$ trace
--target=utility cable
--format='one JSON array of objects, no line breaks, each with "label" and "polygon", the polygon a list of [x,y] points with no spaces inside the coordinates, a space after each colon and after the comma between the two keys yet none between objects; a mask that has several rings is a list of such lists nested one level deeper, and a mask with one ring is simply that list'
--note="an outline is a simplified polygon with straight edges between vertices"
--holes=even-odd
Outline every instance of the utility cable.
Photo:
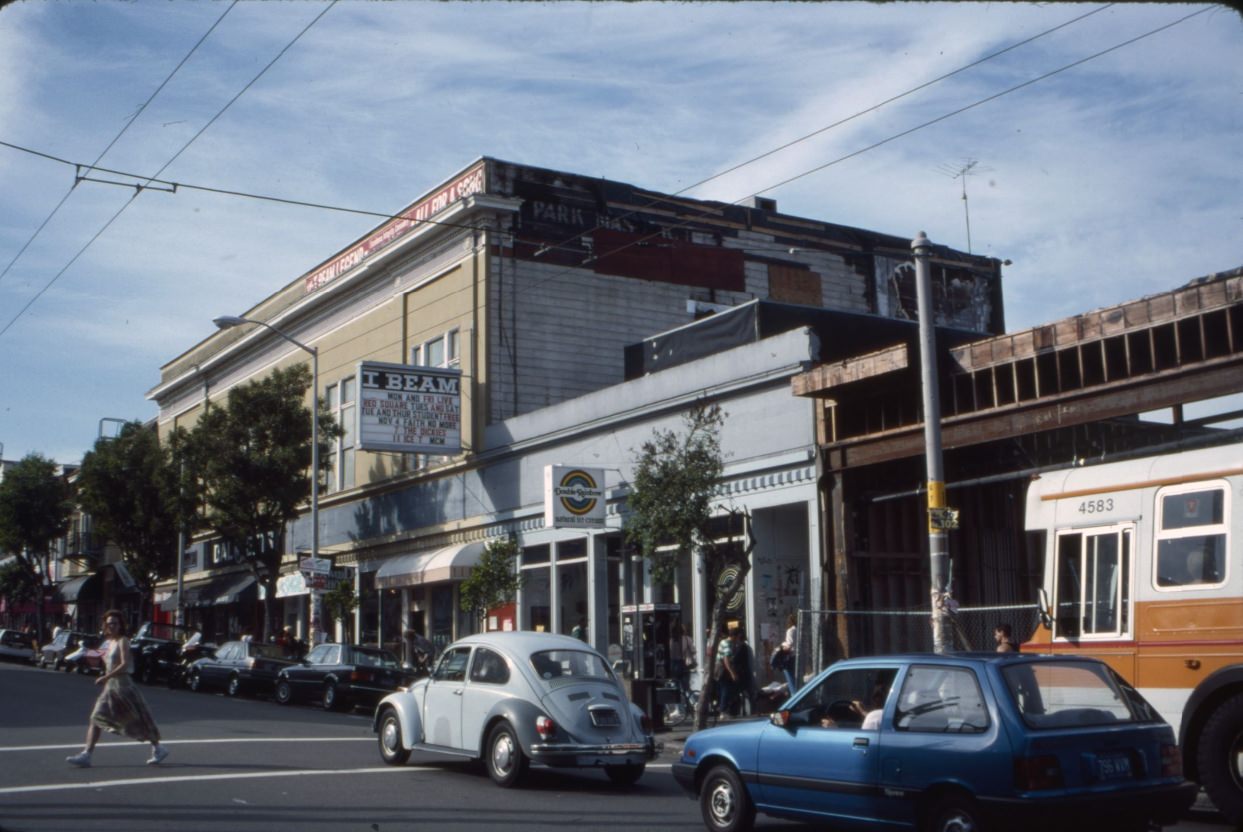
[{"label": "utility cable", "polygon": [[[685,187],[670,195],[678,196],[860,117],[1032,42],[1117,5],[1110,3],[1071,19],[909,89],[874,105],[707,177]],[[345,207],[170,181],[112,169],[96,168],[101,172],[168,186],[174,189],[184,189],[310,208],[388,219],[408,219],[400,215]],[[0,145],[32,154],[67,165],[79,166],[73,162],[6,142],[0,141]],[[590,229],[578,233],[557,244],[541,244],[541,250],[562,249],[596,229]],[[481,230],[477,226],[430,220],[416,222],[474,230]],[[620,219],[624,219],[644,209],[638,208],[621,215]],[[658,200],[651,200],[645,207],[657,204]]]},{"label": "utility cable", "polygon": [[[987,55],[838,120],[709,176],[674,192],[672,196],[683,195],[692,190],[838,127],[950,78],[1108,9],[1117,3],[1109,3],[991,53]],[[558,244],[546,246],[545,250],[562,248],[601,227],[597,222],[596,228],[580,232]],[[656,199],[623,215],[617,219],[625,219],[657,203]]]},{"label": "utility cable", "polygon": [[[287,44],[232,98],[162,166],[146,184],[150,184],[179,157],[283,56],[294,45],[329,11],[335,6],[338,0],[331,0],[325,8],[315,17]],[[136,187],[135,192],[121,207],[90,239],[59,272],[55,275],[31,299],[0,331],[1,338],[25,313],[69,268],[134,201],[141,192],[142,187]]]},{"label": "utility cable", "polygon": [[[165,79],[130,118],[89,167],[93,169],[121,138],[152,102],[195,53],[240,0],[235,1],[222,13]],[[0,282],[48,224],[52,220],[74,191],[79,180],[75,179],[74,183],[26,242],[0,273]]]},{"label": "utility cable", "polygon": [[[1210,5],[1183,17],[1021,83],[937,117],[842,156],[760,189],[729,204],[737,205],[763,193],[774,190],[899,139],[1027,87],[1177,26],[1199,15],[1212,10]],[[697,216],[640,237],[607,252],[590,256],[577,265],[581,267],[601,258],[615,255],[630,248],[663,236],[676,229],[689,227],[693,223],[709,215],[709,211],[701,211]],[[576,267],[567,266],[530,285],[527,290],[536,288]]]}]

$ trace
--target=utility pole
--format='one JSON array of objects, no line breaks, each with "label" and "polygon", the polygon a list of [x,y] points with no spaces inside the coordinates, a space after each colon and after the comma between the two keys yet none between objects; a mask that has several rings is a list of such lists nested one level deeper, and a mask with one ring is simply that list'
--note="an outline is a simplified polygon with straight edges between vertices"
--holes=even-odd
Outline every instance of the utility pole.
[{"label": "utility pole", "polygon": [[912,243],[916,269],[917,304],[920,344],[921,380],[926,462],[928,523],[931,587],[931,619],[934,653],[947,653],[953,647],[949,615],[951,600],[949,584],[949,562],[947,530],[956,526],[956,513],[947,507],[942,459],[939,389],[935,332],[935,320],[931,297],[930,242],[921,230]]}]

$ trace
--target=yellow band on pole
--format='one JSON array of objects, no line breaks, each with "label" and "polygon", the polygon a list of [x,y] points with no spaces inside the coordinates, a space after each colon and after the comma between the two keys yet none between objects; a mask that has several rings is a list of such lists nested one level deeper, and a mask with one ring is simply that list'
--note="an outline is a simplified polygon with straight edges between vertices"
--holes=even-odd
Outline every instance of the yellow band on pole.
[{"label": "yellow band on pole", "polygon": [[929,481],[927,484],[927,503],[929,508],[944,508],[946,505],[946,492],[945,483],[940,481]]}]

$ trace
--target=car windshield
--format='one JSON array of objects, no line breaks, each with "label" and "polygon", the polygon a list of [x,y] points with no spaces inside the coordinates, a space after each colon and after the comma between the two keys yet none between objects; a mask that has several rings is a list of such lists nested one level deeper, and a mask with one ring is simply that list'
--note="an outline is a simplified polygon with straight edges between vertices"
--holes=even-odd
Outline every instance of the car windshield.
[{"label": "car windshield", "polygon": [[146,622],[141,626],[134,638],[147,638],[180,642],[185,642],[192,632],[177,625],[154,622]]},{"label": "car windshield", "polygon": [[1004,668],[1003,673],[1010,694],[1027,726],[1037,729],[1053,729],[1140,721],[1132,710],[1127,698],[1114,681],[1106,666],[1094,663],[1050,661],[1017,664]]},{"label": "car windshield", "polygon": [[561,649],[536,652],[531,655],[530,664],[540,678],[551,687],[573,682],[587,680],[605,681],[614,679],[612,673],[602,658],[596,654],[580,650],[566,650]]}]

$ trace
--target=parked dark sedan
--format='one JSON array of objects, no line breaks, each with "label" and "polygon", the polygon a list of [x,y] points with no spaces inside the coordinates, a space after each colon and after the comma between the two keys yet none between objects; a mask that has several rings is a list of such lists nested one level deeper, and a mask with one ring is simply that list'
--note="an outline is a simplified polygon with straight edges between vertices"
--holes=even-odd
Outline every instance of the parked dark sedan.
[{"label": "parked dark sedan", "polygon": [[326,643],[315,646],[303,661],[281,669],[276,684],[275,697],[279,703],[288,704],[297,699],[315,699],[328,710],[360,704],[374,705],[380,698],[413,681],[413,671],[404,670],[393,653],[379,648],[335,643]]},{"label": "parked dark sedan", "polygon": [[96,638],[90,634],[62,629],[56,635],[48,644],[42,646],[36,662],[40,667],[47,667],[57,670],[63,669],[68,670],[73,669],[66,666],[65,658],[79,648],[85,640]]},{"label": "parked dark sedan", "polygon": [[235,696],[244,693],[270,693],[280,670],[294,661],[284,657],[283,649],[279,645],[248,641],[233,641],[223,644],[213,655],[199,659],[192,664],[188,673],[187,684],[191,690],[198,691],[210,688],[223,688],[228,695]]}]

